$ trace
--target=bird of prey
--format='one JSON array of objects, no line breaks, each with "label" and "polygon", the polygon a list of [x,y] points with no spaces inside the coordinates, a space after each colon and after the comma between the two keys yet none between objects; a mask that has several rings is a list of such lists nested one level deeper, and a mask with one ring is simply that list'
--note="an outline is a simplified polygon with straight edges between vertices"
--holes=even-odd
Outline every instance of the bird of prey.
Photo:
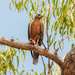
[{"label": "bird of prey", "polygon": [[[29,40],[31,44],[35,45],[37,43],[40,47],[42,45],[44,34],[44,25],[40,20],[42,19],[43,15],[39,14],[37,14],[34,19],[32,23],[31,21],[28,25],[28,40]],[[33,64],[36,65],[37,65],[38,61],[39,54],[35,52],[32,52],[31,50],[31,54],[33,58]]]}]

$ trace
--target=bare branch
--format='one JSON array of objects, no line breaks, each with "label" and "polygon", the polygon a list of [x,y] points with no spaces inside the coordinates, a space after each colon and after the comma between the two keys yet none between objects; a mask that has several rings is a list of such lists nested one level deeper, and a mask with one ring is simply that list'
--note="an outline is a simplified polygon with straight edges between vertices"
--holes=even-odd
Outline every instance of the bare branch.
[{"label": "bare branch", "polygon": [[41,56],[44,67],[44,71],[45,75],[46,75],[46,68],[42,55]]},{"label": "bare branch", "polygon": [[50,66],[50,71],[53,65],[53,60]]},{"label": "bare branch", "polygon": [[50,13],[50,0],[48,0],[49,6],[49,15]]},{"label": "bare branch", "polygon": [[[46,29],[47,41],[47,45],[48,47],[47,47],[49,51],[49,41],[48,29],[48,17],[46,17]],[[48,71],[48,75],[50,75],[50,66],[49,68],[50,64],[50,59],[48,59],[48,66],[49,70]]]},{"label": "bare branch", "polygon": [[[47,24],[46,24],[47,36],[47,44],[49,50],[49,40],[48,29],[48,17],[46,18]],[[50,59],[48,59],[48,66],[49,70],[48,71],[48,75],[50,75]],[[50,0],[48,0],[49,9],[48,12],[50,15]]]},{"label": "bare branch", "polygon": [[43,45],[46,50],[46,47],[44,43],[42,42]]},{"label": "bare branch", "polygon": [[48,71],[48,75],[50,75],[50,59],[48,59],[48,66],[49,70]]},{"label": "bare branch", "polygon": [[47,44],[49,50],[49,40],[48,29],[48,17],[46,17],[46,30],[47,40]]},{"label": "bare branch", "polygon": [[0,37],[0,44],[1,44],[13,47],[18,49],[22,49],[26,50],[33,51],[40,54],[41,55],[42,55],[48,58],[53,60],[54,61],[61,67],[63,67],[63,62],[64,62],[62,58],[57,55],[55,55],[55,53],[51,51],[46,49],[46,50],[39,46],[30,44],[31,43],[27,43],[16,41],[14,40],[12,43],[11,39],[3,38],[5,37]]},{"label": "bare branch", "polygon": [[[70,33],[68,36],[61,40],[60,45],[62,44],[62,40],[63,41],[71,35]],[[56,51],[55,53],[57,56],[57,53],[60,48],[60,46],[59,46]],[[53,59],[50,67],[50,70],[53,64]]]},{"label": "bare branch", "polygon": [[[61,45],[63,41],[71,35],[70,33],[68,36],[61,40],[60,45]],[[60,48],[60,46],[59,46],[56,51],[55,54],[57,54],[57,53]]]}]

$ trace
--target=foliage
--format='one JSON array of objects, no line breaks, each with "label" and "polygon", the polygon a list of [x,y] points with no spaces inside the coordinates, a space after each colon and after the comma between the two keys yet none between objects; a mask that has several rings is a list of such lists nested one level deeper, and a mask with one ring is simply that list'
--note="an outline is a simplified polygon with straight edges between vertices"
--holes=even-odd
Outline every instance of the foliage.
[{"label": "foliage", "polygon": [[[74,0],[50,0],[50,4],[48,0],[11,0],[10,5],[9,3],[9,7],[11,10],[13,5],[18,11],[19,12],[26,10],[25,11],[29,14],[29,18],[31,22],[34,18],[35,14],[40,13],[44,15],[44,17],[42,21],[44,24],[45,32],[46,30],[46,26],[45,26],[47,22],[47,19],[45,18],[48,18],[48,25],[49,35],[50,33],[49,38],[49,47],[53,46],[54,50],[56,51],[57,48],[56,47],[57,44],[59,44],[59,46],[62,50],[60,43],[61,39],[65,38],[65,36],[69,36],[67,35],[71,34],[68,38],[68,40],[69,42],[73,42],[75,38],[75,4]],[[14,63],[13,58],[16,57],[17,61],[17,69],[19,66],[19,58],[17,54],[18,51],[21,58],[23,66],[24,65],[23,62],[23,56],[25,60],[25,58],[26,52],[23,50],[17,50],[14,48],[7,46],[9,47],[6,47],[0,51],[0,66],[1,64],[0,69],[0,73],[3,72],[1,73],[6,74],[8,67],[10,72],[11,70],[14,74],[15,75],[15,73],[17,70],[13,64]],[[51,75],[53,75],[53,71],[55,72],[52,68],[51,70]],[[59,74],[60,72],[60,71],[56,74],[61,75]],[[22,73],[18,73],[21,74],[25,71],[20,72]],[[27,71],[27,75],[31,75],[28,73]],[[36,71],[35,74],[36,75],[38,75]],[[74,42],[72,45],[73,48],[74,44]],[[57,70],[59,69],[55,68],[57,72]],[[43,75],[43,73],[39,74],[42,75]],[[55,65],[56,67],[58,66],[56,65]],[[71,38],[72,40],[69,39]],[[63,44],[64,46],[64,41]],[[24,54],[21,54],[22,53]]]},{"label": "foliage", "polygon": [[[23,60],[25,59],[25,56],[26,56],[26,51],[25,50],[17,50],[16,49],[8,46],[2,46],[2,45],[0,45],[1,48],[4,48],[2,50],[0,50],[0,75],[7,75],[8,72],[10,72],[11,73],[12,72],[14,75],[16,75],[17,72],[19,75],[22,75],[22,74],[24,71],[21,72],[18,72],[18,67],[19,67],[19,55],[20,55],[22,62],[22,64],[25,65],[23,64],[24,61]],[[18,55],[18,53],[20,54]],[[17,63],[14,62],[17,62]],[[15,65],[15,64],[17,64]],[[15,61],[16,60],[16,61]],[[17,65],[17,66],[16,66]]]},{"label": "foliage", "polygon": [[[70,33],[71,35],[72,36],[68,37],[68,41],[71,42],[75,39],[75,11],[74,11],[75,9],[74,0],[50,0],[50,2],[49,4],[49,0],[18,0],[20,1],[15,0],[11,0],[10,5],[9,3],[9,8],[12,9],[12,6],[16,6],[15,7],[18,11],[19,12],[23,11],[25,9],[28,14],[29,14],[29,18],[31,22],[34,18],[35,14],[40,13],[42,13],[44,16],[43,20],[42,20],[45,25],[46,23],[46,17],[48,17],[48,27],[50,35],[49,36],[49,48],[52,44],[54,46],[54,50],[56,50],[55,48],[56,44],[59,44],[60,47],[59,41],[60,41],[59,39],[55,39],[57,36],[59,32],[59,37],[57,38],[63,39],[61,38],[66,36],[64,35],[68,36]],[[72,38],[72,40],[69,39]],[[54,22],[53,20],[54,18]],[[46,31],[46,28],[45,29]]]},{"label": "foliage", "polygon": [[[50,75],[61,75],[61,70],[59,66],[57,65],[59,64],[54,63],[54,65],[51,69],[50,71]],[[46,70],[49,70],[48,65],[46,65]],[[43,75],[44,75],[44,71],[43,73],[40,74]]]}]

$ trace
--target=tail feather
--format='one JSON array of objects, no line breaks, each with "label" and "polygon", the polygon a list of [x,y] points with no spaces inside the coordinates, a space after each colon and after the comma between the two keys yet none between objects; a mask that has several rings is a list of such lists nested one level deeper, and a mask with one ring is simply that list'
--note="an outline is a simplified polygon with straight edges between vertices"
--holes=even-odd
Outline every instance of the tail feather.
[{"label": "tail feather", "polygon": [[38,61],[39,54],[35,52],[33,52],[33,64],[36,65],[37,65]]}]

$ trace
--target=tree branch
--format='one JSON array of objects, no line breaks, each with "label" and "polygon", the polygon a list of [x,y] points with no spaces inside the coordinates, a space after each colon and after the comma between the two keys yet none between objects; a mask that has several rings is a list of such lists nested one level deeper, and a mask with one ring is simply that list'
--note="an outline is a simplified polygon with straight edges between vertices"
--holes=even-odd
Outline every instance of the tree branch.
[{"label": "tree branch", "polygon": [[[49,50],[49,40],[48,29],[48,15],[46,19],[47,19],[47,29],[46,27],[47,31],[47,45]],[[50,59],[48,59],[48,66],[49,70],[48,71],[48,75],[50,75]],[[50,15],[50,0],[48,0],[49,9],[48,12]]]},{"label": "tree branch", "polygon": [[46,68],[42,55],[41,56],[44,67],[44,71],[45,75],[46,75]]},{"label": "tree branch", "polygon": [[54,61],[62,68],[63,66],[63,62],[64,62],[62,58],[57,55],[55,55],[55,53],[51,51],[46,49],[46,50],[39,46],[33,45],[29,43],[26,43],[13,40],[13,42],[11,39],[3,38],[5,37],[0,37],[0,44],[1,44],[13,47],[18,49],[22,49],[26,50],[33,51],[40,54],[41,55],[42,55],[48,58],[53,60]]},{"label": "tree branch", "polygon": [[[63,41],[71,35],[70,33],[68,36],[61,40],[60,45],[61,45]],[[56,51],[55,54],[57,54],[57,53],[60,48],[60,46],[59,46]]]}]

